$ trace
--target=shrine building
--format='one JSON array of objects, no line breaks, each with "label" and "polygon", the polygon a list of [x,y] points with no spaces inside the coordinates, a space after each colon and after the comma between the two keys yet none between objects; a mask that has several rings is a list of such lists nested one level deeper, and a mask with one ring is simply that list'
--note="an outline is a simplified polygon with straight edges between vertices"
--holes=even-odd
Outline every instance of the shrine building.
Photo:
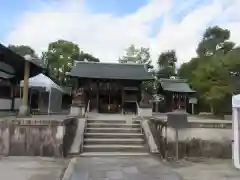
[{"label": "shrine building", "polygon": [[84,98],[83,99],[85,107],[89,103],[89,108],[91,112],[108,113],[121,113],[134,112],[136,113],[138,105],[142,98],[141,85],[143,81],[153,80],[152,74],[148,72],[144,65],[136,64],[105,63],[93,62],[76,62],[71,71],[70,75],[74,83],[73,86],[73,90],[82,89]]},{"label": "shrine building", "polygon": [[177,109],[181,109],[193,114],[195,112],[192,112],[196,103],[191,101],[196,98],[196,91],[195,91],[189,87],[189,84],[188,84],[186,79],[181,79],[177,78],[172,79],[162,78],[158,81],[160,82],[160,86],[158,90],[158,94],[162,96],[163,100],[159,102],[157,108],[156,106],[156,102],[153,106],[153,110],[159,112],[169,112],[173,111]]}]

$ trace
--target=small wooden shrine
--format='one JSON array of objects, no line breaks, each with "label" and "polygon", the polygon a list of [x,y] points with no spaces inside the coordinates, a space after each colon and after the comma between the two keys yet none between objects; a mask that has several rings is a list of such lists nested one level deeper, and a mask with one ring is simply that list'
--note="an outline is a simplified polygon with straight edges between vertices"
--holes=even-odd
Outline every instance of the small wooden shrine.
[{"label": "small wooden shrine", "polygon": [[161,78],[160,81],[160,87],[158,90],[158,94],[160,94],[163,98],[163,100],[161,100],[161,106],[158,107],[153,109],[158,109],[158,111],[165,112],[170,112],[177,109],[181,109],[186,111],[188,106],[190,97],[193,97],[195,92],[195,91],[190,88],[188,84],[186,79],[177,79],[179,78],[173,79]]}]

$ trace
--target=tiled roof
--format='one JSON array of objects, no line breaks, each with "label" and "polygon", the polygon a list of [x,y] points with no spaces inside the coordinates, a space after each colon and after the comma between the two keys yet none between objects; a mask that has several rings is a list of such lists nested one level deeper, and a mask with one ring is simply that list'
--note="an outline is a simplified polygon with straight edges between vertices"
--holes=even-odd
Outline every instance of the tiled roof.
[{"label": "tiled roof", "polygon": [[153,76],[145,69],[144,65],[134,64],[128,64],[112,63],[108,63],[88,62],[76,62],[75,66],[72,69],[70,75],[74,77],[87,78],[109,79],[113,79],[134,80],[148,80],[153,79]]},{"label": "tiled roof", "polygon": [[176,92],[180,92],[191,93],[196,92],[190,88],[186,80],[184,79],[166,79],[162,78],[161,80],[160,78],[161,87],[162,85],[163,90],[167,91]]},{"label": "tiled roof", "polygon": [[[21,56],[15,53],[0,43],[0,62],[6,66],[4,67],[2,66],[3,69],[0,70],[3,71],[2,76],[3,78],[15,78],[15,76],[18,80],[22,80],[24,76],[24,70],[25,62],[26,60]],[[30,77],[34,76],[42,72],[42,68],[32,62],[30,62]],[[6,76],[5,73],[10,74],[8,73],[13,74],[15,75],[12,77]],[[11,69],[14,69],[14,72],[10,72]],[[7,70],[7,72],[4,71]],[[5,74],[3,74],[4,72]]]}]

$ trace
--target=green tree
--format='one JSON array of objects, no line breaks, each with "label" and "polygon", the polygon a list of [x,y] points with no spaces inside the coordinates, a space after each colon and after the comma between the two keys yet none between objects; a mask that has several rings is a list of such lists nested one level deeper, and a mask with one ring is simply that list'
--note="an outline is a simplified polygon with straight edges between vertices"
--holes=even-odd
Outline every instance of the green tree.
[{"label": "green tree", "polygon": [[171,76],[176,75],[176,64],[177,60],[176,53],[174,50],[172,50],[165,52],[161,53],[159,57],[157,62],[158,66],[158,70],[157,74],[158,78],[165,77],[169,78]]},{"label": "green tree", "polygon": [[197,49],[197,53],[199,57],[206,56],[211,56],[217,53],[218,52],[222,52],[225,54],[232,49],[236,45],[232,42],[228,41],[230,37],[230,31],[226,29],[223,29],[218,26],[214,26],[207,29],[203,35],[202,41],[199,44]]},{"label": "green tree", "polygon": [[[127,63],[140,64],[144,64],[147,70],[153,74],[153,77],[155,73],[154,68],[152,64],[152,62],[149,48],[145,48],[143,47],[137,48],[133,45],[129,45],[131,46],[127,48],[126,51],[125,55],[119,58],[119,63]],[[142,84],[142,88],[146,91],[150,93],[153,93],[154,91],[154,81],[147,81]]]},{"label": "green tree", "polygon": [[78,59],[80,61],[96,62],[100,62],[101,61],[97,58],[88,53],[81,52]]},{"label": "green tree", "polygon": [[30,55],[33,59],[32,58],[32,62],[39,66],[42,66],[44,69],[45,65],[44,62],[41,58],[40,59],[37,55],[34,49],[33,50],[30,46],[22,45],[10,45],[7,47],[17,54],[23,57],[26,55]]},{"label": "green tree", "polygon": [[154,71],[150,54],[150,52],[149,48],[145,48],[143,47],[137,48],[133,45],[129,45],[131,46],[126,49],[126,54],[123,56],[119,58],[119,63],[129,63],[140,64],[144,64],[146,66],[147,70],[151,72]]},{"label": "green tree", "polygon": [[137,63],[138,61],[137,56],[139,52],[139,48],[138,50],[133,44],[129,46],[125,51],[126,51],[124,56],[120,57],[119,59],[119,63]]},{"label": "green tree", "polygon": [[34,50],[34,48],[33,50],[30,46],[22,45],[10,45],[7,47],[17,54],[23,57],[26,55],[31,55],[32,57],[37,58],[37,56]]},{"label": "green tree", "polygon": [[180,68],[178,72],[179,76],[183,78],[187,78],[192,86],[197,92],[199,96],[200,101],[205,107],[208,106],[209,110],[216,114],[223,114],[227,109],[230,110],[231,102],[231,95],[237,87],[236,81],[234,81],[229,75],[229,71],[240,71],[240,64],[238,58],[240,54],[238,49],[234,49],[234,43],[229,41],[230,35],[230,31],[216,26],[207,29],[204,34],[202,40],[199,44],[197,50],[198,58],[192,58],[188,63],[184,63]]},{"label": "green tree", "polygon": [[63,84],[67,83],[68,79],[66,75],[69,71],[70,72],[72,65],[73,67],[74,60],[79,60],[80,50],[78,46],[78,45],[68,41],[64,40],[59,40],[49,44],[47,52],[43,53],[43,58],[47,63],[49,74],[53,77],[59,81],[59,83]]}]

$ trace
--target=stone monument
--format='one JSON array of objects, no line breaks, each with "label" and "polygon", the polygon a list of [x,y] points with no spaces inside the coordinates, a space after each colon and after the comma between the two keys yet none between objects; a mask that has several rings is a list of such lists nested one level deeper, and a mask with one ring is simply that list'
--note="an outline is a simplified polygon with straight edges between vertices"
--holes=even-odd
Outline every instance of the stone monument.
[{"label": "stone monument", "polygon": [[72,94],[73,94],[72,103],[70,111],[70,116],[76,116],[80,117],[84,116],[85,112],[85,96],[83,88],[79,88],[75,90]]}]

